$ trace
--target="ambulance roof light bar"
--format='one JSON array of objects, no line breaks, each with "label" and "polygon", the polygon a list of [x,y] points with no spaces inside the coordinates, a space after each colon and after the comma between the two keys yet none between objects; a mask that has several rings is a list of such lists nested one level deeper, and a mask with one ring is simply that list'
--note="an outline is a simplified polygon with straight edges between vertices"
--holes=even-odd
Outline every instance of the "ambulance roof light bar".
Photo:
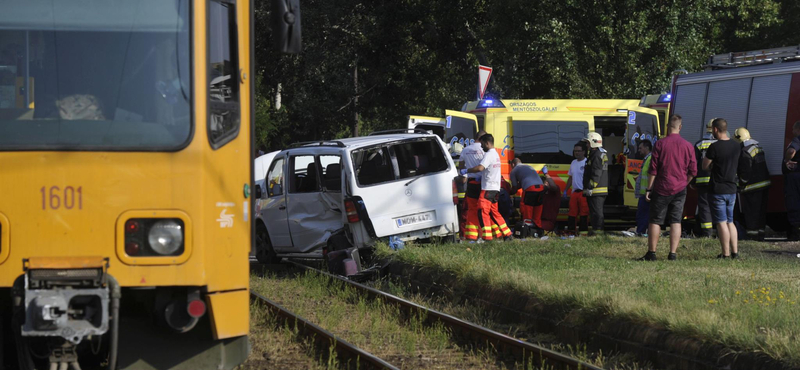
[{"label": "ambulance roof light bar", "polygon": [[800,46],[792,46],[786,47],[729,53],[713,55],[709,58],[708,62],[705,66],[707,70],[730,68],[771,63],[780,63],[784,61],[795,60],[800,60]]},{"label": "ambulance roof light bar", "polygon": [[489,108],[505,108],[505,106],[500,99],[493,98],[487,96],[478,102],[477,107],[478,109]]}]

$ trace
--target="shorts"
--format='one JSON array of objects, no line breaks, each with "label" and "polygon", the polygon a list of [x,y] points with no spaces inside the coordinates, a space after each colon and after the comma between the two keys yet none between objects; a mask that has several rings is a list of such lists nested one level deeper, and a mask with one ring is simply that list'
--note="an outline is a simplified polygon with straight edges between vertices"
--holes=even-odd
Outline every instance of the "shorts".
[{"label": "shorts", "polygon": [[650,197],[649,224],[666,225],[680,223],[682,219],[684,206],[686,198],[686,191],[685,189],[673,195],[665,196],[661,195],[655,192],[651,192]]},{"label": "shorts", "polygon": [[589,210],[588,203],[586,197],[582,194],[582,190],[576,190],[571,193],[569,204],[569,210],[568,215],[569,217],[588,216],[589,214]]},{"label": "shorts", "polygon": [[736,194],[712,194],[711,211],[713,223],[734,223],[733,212],[736,199]]}]

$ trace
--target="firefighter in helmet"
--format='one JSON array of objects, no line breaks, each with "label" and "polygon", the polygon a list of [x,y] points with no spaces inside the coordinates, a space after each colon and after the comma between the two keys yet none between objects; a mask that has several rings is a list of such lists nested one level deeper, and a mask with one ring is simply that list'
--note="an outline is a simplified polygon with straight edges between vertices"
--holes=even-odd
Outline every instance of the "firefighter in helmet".
[{"label": "firefighter in helmet", "polygon": [[765,153],[758,142],[751,138],[749,131],[745,128],[737,128],[734,133],[734,139],[743,144],[738,166],[739,184],[739,209],[745,230],[747,239],[763,240],[765,234],[766,210],[768,199],[768,189],[771,184],[769,171],[767,165]]},{"label": "firefighter in helmet", "polygon": [[603,233],[604,227],[604,204],[608,194],[608,158],[606,150],[602,148],[602,136],[595,132],[590,132],[585,140],[588,144],[590,151],[585,166],[585,170],[583,178],[583,194],[587,197],[587,201],[589,206],[590,220],[592,228],[589,235],[599,234]]},{"label": "firefighter in helmet", "polygon": [[715,119],[710,119],[706,125],[706,131],[702,138],[695,143],[695,154],[698,165],[697,176],[693,181],[698,195],[696,220],[699,225],[700,233],[699,237],[712,237],[714,228],[711,217],[711,199],[712,195],[709,188],[710,171],[704,171],[701,167],[703,160],[710,145],[717,141],[713,136],[712,131],[712,124]]}]

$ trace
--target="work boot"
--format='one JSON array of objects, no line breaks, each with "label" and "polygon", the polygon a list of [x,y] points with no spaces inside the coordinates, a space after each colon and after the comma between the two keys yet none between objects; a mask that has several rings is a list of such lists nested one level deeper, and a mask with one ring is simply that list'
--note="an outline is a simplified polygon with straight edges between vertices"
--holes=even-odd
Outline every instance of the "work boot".
[{"label": "work boot", "polygon": [[676,253],[673,253],[671,251],[668,255],[667,259],[672,261],[677,259]]},{"label": "work boot", "polygon": [[513,242],[514,240],[513,236],[507,236],[503,238],[504,242]]},{"label": "work boot", "polygon": [[636,260],[641,261],[656,261],[657,259],[655,252],[649,251],[648,250],[644,256]]}]

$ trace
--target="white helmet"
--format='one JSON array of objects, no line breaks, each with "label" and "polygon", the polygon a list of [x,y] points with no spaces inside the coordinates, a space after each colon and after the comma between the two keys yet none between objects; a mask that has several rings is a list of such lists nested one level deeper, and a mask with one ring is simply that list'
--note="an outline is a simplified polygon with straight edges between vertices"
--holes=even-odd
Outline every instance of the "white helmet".
[{"label": "white helmet", "polygon": [[743,128],[738,128],[735,130],[734,137],[737,141],[742,143],[746,141],[751,139],[750,133],[747,129],[742,127]]},{"label": "white helmet", "polygon": [[597,148],[602,147],[603,143],[602,136],[596,132],[589,132],[585,140],[588,141],[591,148]]}]

